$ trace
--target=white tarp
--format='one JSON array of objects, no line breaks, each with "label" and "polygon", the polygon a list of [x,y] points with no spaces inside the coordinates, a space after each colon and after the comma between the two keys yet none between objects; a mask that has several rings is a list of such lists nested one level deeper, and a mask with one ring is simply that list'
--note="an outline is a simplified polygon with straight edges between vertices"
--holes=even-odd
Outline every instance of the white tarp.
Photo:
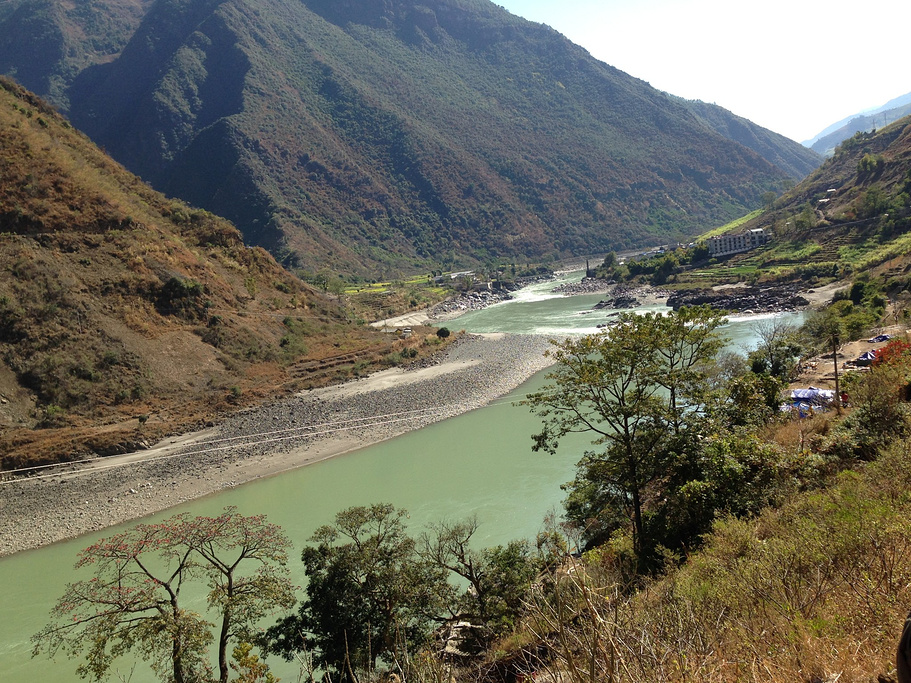
[{"label": "white tarp", "polygon": [[821,389],[813,387],[805,389],[794,389],[791,393],[791,400],[806,402],[819,405],[827,404],[833,402],[835,398],[835,394],[834,390]]}]

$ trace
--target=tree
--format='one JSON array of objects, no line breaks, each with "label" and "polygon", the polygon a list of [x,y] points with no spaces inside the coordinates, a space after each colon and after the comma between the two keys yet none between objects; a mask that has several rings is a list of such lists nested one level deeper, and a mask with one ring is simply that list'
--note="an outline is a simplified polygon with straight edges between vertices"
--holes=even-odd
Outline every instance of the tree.
[{"label": "tree", "polygon": [[756,349],[749,354],[750,365],[753,373],[758,374],[768,374],[774,377],[787,382],[793,378],[796,367],[796,361],[802,350],[798,337],[798,331],[795,326],[781,318],[772,318],[757,322],[752,327],[759,340]]},{"label": "tree", "polygon": [[707,260],[711,257],[711,253],[705,241],[700,241],[687,250],[687,254],[689,263],[694,264]]},{"label": "tree", "polygon": [[793,480],[793,460],[789,459],[773,444],[766,443],[749,430],[734,429],[713,434],[710,438],[704,439],[691,462],[691,468],[682,468],[669,475],[675,477],[668,487],[665,503],[656,516],[653,533],[661,535],[668,541],[683,541],[689,546],[698,542],[719,516],[737,516],[754,514],[775,501],[788,488],[784,483]]},{"label": "tree", "polygon": [[839,427],[840,431],[849,435],[854,456],[871,460],[888,444],[905,437],[911,432],[911,408],[906,399],[911,381],[911,344],[900,339],[893,339],[887,346],[878,350],[870,372],[862,374],[856,373],[845,378],[852,408],[851,413]]},{"label": "tree", "polygon": [[[210,589],[208,604],[217,610],[221,617],[217,639],[220,683],[227,683],[229,663],[227,657],[228,643],[232,640],[251,639],[250,628],[267,614],[268,609],[277,606],[290,608],[296,601],[284,566],[287,560],[286,550],[291,545],[278,526],[266,523],[263,516],[245,517],[231,509],[217,517],[197,517],[189,523],[188,540],[204,564]],[[252,563],[258,567],[253,574],[242,574],[240,569]]]},{"label": "tree", "polygon": [[274,683],[278,681],[269,670],[267,665],[251,652],[253,647],[250,643],[243,642],[234,647],[231,667],[238,675],[234,683]]},{"label": "tree", "polygon": [[658,394],[657,367],[651,352],[655,340],[653,318],[622,315],[612,332],[557,342],[549,353],[557,362],[557,368],[547,376],[553,381],[541,391],[530,395],[527,402],[545,421],[543,430],[534,436],[534,449],[554,453],[561,438],[570,432],[591,432],[596,435],[592,445],[604,446],[603,452],[586,452],[578,465],[582,482],[594,487],[589,498],[624,504],[631,512],[635,552],[640,555],[643,534],[642,491],[661,471],[664,452],[661,446],[665,437],[663,402]]},{"label": "tree", "polygon": [[725,345],[726,341],[717,331],[726,321],[723,312],[704,306],[684,307],[666,317],[655,314],[656,339],[653,351],[656,355],[660,366],[654,380],[668,392],[668,406],[671,423],[675,433],[679,435],[687,411],[692,415],[692,411],[703,404],[708,386],[706,379],[706,369]]},{"label": "tree", "polygon": [[527,541],[513,541],[506,545],[479,550],[472,547],[471,540],[478,528],[477,518],[473,518],[465,522],[453,523],[442,522],[432,526],[430,532],[421,536],[420,553],[423,558],[459,577],[467,584],[467,589],[457,596],[450,610],[455,618],[486,627],[490,638],[494,637],[512,625],[522,611],[524,597],[541,568],[541,562],[531,554]]},{"label": "tree", "polygon": [[658,259],[656,265],[652,279],[652,283],[656,285],[661,285],[666,283],[672,274],[678,271],[680,265],[676,254],[667,252],[664,256]]},{"label": "tree", "polygon": [[428,637],[431,623],[437,618],[449,590],[444,571],[418,556],[414,540],[406,533],[405,512],[387,504],[377,504],[369,507],[352,507],[337,513],[334,524],[320,527],[310,539],[314,544],[303,551],[302,556],[308,581],[307,594],[297,614],[281,620],[266,632],[268,649],[288,659],[303,649],[315,650],[317,664],[331,674],[334,680],[356,681],[358,672],[375,670],[378,660],[390,661],[404,654],[404,645],[418,645]]},{"label": "tree", "polygon": [[544,419],[543,431],[533,436],[535,449],[554,453],[561,438],[576,431],[594,434],[592,444],[602,449],[585,453],[577,465],[577,477],[569,486],[568,513],[591,530],[589,540],[610,531],[620,520],[619,511],[625,509],[631,521],[634,554],[641,561],[644,549],[644,499],[647,489],[668,473],[678,457],[674,450],[684,440],[684,422],[700,415],[705,369],[722,344],[716,329],[724,322],[721,314],[705,307],[680,309],[665,317],[655,314],[621,314],[610,332],[557,342],[549,353],[558,363],[548,377],[552,382],[526,400],[530,407]]},{"label": "tree", "polygon": [[793,219],[793,224],[798,233],[804,232],[816,227],[817,222],[816,215],[812,207],[808,202],[802,210],[800,214]]},{"label": "tree", "polygon": [[748,371],[728,380],[717,401],[715,415],[727,430],[735,426],[759,426],[767,424],[778,413],[782,394],[787,387],[786,382],[771,374]]},{"label": "tree", "polygon": [[337,297],[340,297],[345,292],[347,285],[345,281],[341,278],[336,276],[328,278],[325,290],[333,294]]},{"label": "tree", "polygon": [[835,391],[836,398],[835,403],[837,413],[842,414],[840,382],[838,370],[838,351],[844,331],[842,322],[836,311],[831,307],[823,311],[814,312],[805,322],[803,328],[805,332],[809,334],[811,338],[823,344],[824,347],[831,350],[833,363]]},{"label": "tree", "polygon": [[[206,655],[207,645],[216,640],[219,666],[218,681],[228,683],[227,645],[232,638],[250,639],[255,622],[273,607],[289,608],[295,602],[293,588],[284,568],[290,543],[278,526],[268,523],[263,516],[245,517],[228,507],[219,517],[174,516],[158,524],[142,524],[92,545],[81,552],[75,568],[94,567],[94,577],[69,584],[51,613],[56,619],[33,637],[36,654],[43,651],[51,656],[61,651],[72,657],[85,653],[85,662],[76,669],[80,676],[102,680],[117,657],[132,649],[149,662],[161,680],[182,683],[212,680],[210,665]],[[193,581],[209,584],[208,607],[217,613],[220,623],[217,641],[211,634],[214,624],[181,604],[181,591]]]}]

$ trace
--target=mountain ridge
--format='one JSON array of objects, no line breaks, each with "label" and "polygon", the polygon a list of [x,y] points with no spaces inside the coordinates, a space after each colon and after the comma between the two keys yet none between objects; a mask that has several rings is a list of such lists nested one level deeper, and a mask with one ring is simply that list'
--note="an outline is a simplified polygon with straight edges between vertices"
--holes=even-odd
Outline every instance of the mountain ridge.
[{"label": "mountain ridge", "polygon": [[737,268],[755,269],[757,276],[772,280],[800,279],[815,282],[852,278],[857,281],[876,281],[890,296],[906,297],[911,281],[907,272],[911,264],[911,115],[874,132],[859,132],[839,145],[832,156],[805,179],[780,197],[762,214],[738,226],[739,231],[762,227],[773,239],[760,249],[729,257],[727,265]]},{"label": "mountain ridge", "polygon": [[802,144],[824,156],[831,156],[838,144],[859,132],[869,132],[879,127],[883,127],[911,113],[911,92],[892,99],[881,106],[856,113],[828,126],[812,138],[806,140]]},{"label": "mountain ridge", "polygon": [[596,60],[549,27],[519,19],[486,0],[372,3],[271,0],[161,0],[153,4],[119,51],[72,77],[64,105],[73,122],[130,168],[162,190],[234,220],[251,243],[261,244],[288,263],[364,276],[479,263],[500,259],[542,259],[683,237],[756,206],[762,193],[781,186],[789,175],[696,119],[688,109],[638,80]]},{"label": "mountain ridge", "polygon": [[764,128],[717,105],[707,103],[697,100],[685,100],[678,98],[698,119],[717,132],[753,150],[769,162],[786,171],[794,179],[803,178],[818,167],[822,160],[816,150],[811,150],[799,145],[788,145],[789,139],[784,136]]}]

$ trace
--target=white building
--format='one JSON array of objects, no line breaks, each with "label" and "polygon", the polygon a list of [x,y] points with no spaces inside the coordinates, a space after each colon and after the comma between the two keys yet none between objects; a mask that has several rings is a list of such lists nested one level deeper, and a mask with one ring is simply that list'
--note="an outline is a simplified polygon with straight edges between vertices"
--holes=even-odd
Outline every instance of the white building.
[{"label": "white building", "polygon": [[767,243],[768,238],[763,229],[759,228],[736,234],[727,234],[709,238],[706,243],[709,251],[712,256],[720,256],[748,251],[752,249]]}]

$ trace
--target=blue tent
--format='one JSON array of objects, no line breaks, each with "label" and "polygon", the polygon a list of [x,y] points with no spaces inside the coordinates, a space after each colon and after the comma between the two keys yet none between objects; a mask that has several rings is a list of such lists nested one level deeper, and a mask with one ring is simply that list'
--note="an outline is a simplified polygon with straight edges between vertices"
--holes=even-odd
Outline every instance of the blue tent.
[{"label": "blue tent", "polygon": [[876,355],[875,351],[867,351],[862,354],[855,360],[855,364],[862,366],[867,366],[871,365],[876,359]]}]

